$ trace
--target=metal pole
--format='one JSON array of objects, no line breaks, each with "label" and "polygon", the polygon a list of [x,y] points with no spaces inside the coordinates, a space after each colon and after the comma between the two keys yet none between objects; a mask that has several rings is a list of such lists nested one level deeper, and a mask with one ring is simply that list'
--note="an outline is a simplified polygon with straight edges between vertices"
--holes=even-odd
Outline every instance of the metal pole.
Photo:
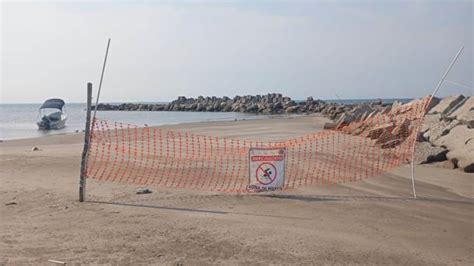
[{"label": "metal pole", "polygon": [[82,202],[85,200],[86,174],[87,162],[90,140],[90,134],[91,114],[92,92],[92,83],[87,83],[87,99],[86,122],[85,127],[84,144],[81,162],[80,178],[79,187],[79,201]]},{"label": "metal pole", "polygon": [[[464,46],[462,46],[455,56],[454,58],[441,78],[437,85],[433,91],[425,108],[425,112],[421,120],[423,120],[425,114],[434,96],[437,93],[448,74],[461,54],[464,48]],[[416,144],[416,140],[420,126],[419,125],[415,131],[415,137],[414,142],[412,148],[411,172],[412,183],[413,195],[415,199],[417,198],[416,193],[415,182],[414,171],[415,149]]]},{"label": "metal pole", "polygon": [[427,106],[429,106],[430,103],[432,99],[436,94],[440,88],[445,79],[450,71],[461,54],[464,48],[464,46],[463,45],[455,56],[448,68],[438,83],[436,87],[431,95],[430,99]]},{"label": "metal pole", "polygon": [[96,101],[94,109],[93,120],[95,122],[97,107],[99,100],[102,84],[105,70],[108,54],[111,40],[109,37],[108,41],[105,55],[104,59],[103,66],[100,79],[99,86],[97,94]]},{"label": "metal pole", "polygon": [[[411,165],[411,171],[412,183],[413,197],[416,199],[417,198],[416,193],[415,183],[414,172],[414,148],[413,151]],[[415,142],[413,146],[417,145],[416,144],[416,136],[415,138]]]}]

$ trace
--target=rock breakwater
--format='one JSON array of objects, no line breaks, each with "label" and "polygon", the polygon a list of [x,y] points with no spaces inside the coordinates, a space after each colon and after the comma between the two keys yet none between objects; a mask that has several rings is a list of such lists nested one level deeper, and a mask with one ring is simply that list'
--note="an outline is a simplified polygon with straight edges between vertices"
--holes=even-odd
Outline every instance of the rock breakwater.
[{"label": "rock breakwater", "polygon": [[[460,95],[446,97],[441,99],[434,97],[427,108],[423,123],[417,137],[415,153],[415,159],[418,164],[435,163],[441,167],[458,168],[466,172],[474,173],[474,98]],[[424,99],[417,99],[405,104],[395,102],[391,105],[384,105],[377,103],[366,103],[354,105],[339,105],[335,104],[324,106],[322,113],[334,121],[325,125],[325,129],[334,129],[343,131],[349,134],[363,136],[373,139],[383,148],[392,148],[402,143],[413,129],[415,121],[408,117],[397,124],[393,122],[398,117],[409,111]],[[388,118],[394,118],[391,122]]]},{"label": "rock breakwater", "polygon": [[97,109],[111,111],[180,111],[211,112],[235,112],[254,113],[271,114],[320,112],[327,103],[320,100],[314,100],[311,96],[304,101],[297,102],[288,97],[286,97],[281,94],[273,93],[274,94],[258,95],[254,96],[250,95],[242,96],[236,96],[232,98],[226,97],[206,97],[200,96],[197,98],[187,98],[181,95],[175,100],[169,103],[161,104],[144,104],[134,103],[112,104],[99,104]]}]

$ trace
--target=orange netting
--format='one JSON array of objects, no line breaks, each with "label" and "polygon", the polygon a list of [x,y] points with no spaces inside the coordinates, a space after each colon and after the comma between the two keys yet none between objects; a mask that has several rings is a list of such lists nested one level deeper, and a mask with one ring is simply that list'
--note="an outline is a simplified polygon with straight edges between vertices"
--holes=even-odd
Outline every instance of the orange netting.
[{"label": "orange netting", "polygon": [[285,175],[283,189],[315,184],[328,184],[355,181],[378,175],[390,169],[410,161],[416,139],[416,133],[422,121],[429,99],[424,98],[387,111],[381,112],[348,124],[341,124],[334,130],[326,130],[283,141],[256,141],[232,139],[215,136],[209,136],[160,128],[140,127],[128,124],[97,119],[93,122],[86,174],[88,178],[139,185],[197,189],[216,191],[241,192],[249,191],[249,148],[286,148]]}]

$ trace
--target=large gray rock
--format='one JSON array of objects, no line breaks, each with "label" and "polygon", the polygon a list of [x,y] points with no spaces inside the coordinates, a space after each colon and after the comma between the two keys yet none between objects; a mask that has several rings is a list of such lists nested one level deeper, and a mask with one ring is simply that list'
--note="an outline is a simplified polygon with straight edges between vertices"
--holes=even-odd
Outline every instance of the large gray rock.
[{"label": "large gray rock", "polygon": [[367,132],[367,137],[371,138],[372,139],[379,139],[384,133],[385,132],[391,132],[395,127],[393,123],[387,123],[385,124],[379,125],[372,128]]},{"label": "large gray rock", "polygon": [[435,125],[439,123],[441,120],[441,115],[439,114],[426,114],[424,118],[423,122],[420,128],[420,132],[424,133],[426,132]]},{"label": "large gray rock", "polygon": [[285,111],[287,113],[295,113],[297,112],[299,107],[297,106],[290,106],[286,108]]},{"label": "large gray rock", "polygon": [[411,121],[409,119],[405,118],[401,123],[397,123],[395,127],[392,131],[391,134],[401,139],[403,139],[407,138],[410,134],[411,131],[410,130]]},{"label": "large gray rock", "polygon": [[434,165],[438,167],[449,169],[455,169],[457,166],[453,161],[449,160],[444,160],[446,161],[436,162],[432,163],[432,165]]},{"label": "large gray rock", "polygon": [[398,101],[394,101],[391,108],[391,112],[395,114],[396,113],[397,113],[400,108],[401,108],[403,104],[402,103]]},{"label": "large gray rock", "polygon": [[467,142],[463,148],[450,151],[446,155],[448,159],[456,164],[458,168],[464,171],[465,172],[474,173],[474,138],[470,138]]},{"label": "large gray rock", "polygon": [[[420,108],[418,104],[422,102],[420,101],[424,101],[424,98],[419,98],[421,99],[415,99],[405,104],[402,104],[396,101],[392,104],[391,113],[394,115],[404,114],[414,110],[415,109]],[[436,102],[437,98],[433,98],[431,104],[430,102],[430,106],[433,106]]]},{"label": "large gray rock", "polygon": [[456,120],[450,121],[440,120],[442,121],[438,121],[438,123],[432,124],[428,130],[423,133],[423,135],[424,139],[429,140],[427,141],[433,142],[440,138],[441,137],[447,135],[452,129],[460,124],[460,121]]},{"label": "large gray rock", "polygon": [[440,103],[441,99],[437,98],[438,97],[433,97],[429,103],[427,107],[427,110],[425,110],[429,112],[431,110]]},{"label": "large gray rock", "polygon": [[427,142],[419,142],[416,144],[415,151],[415,162],[418,164],[432,163],[433,162],[443,161],[447,159],[446,155],[448,151],[447,149],[440,147],[433,146],[431,143]]},{"label": "large gray rock", "polygon": [[448,96],[444,98],[435,106],[427,113],[432,114],[439,114],[446,115],[453,111],[454,111],[454,109],[458,104],[459,103],[464,100],[465,97],[462,95],[451,95],[453,96]]},{"label": "large gray rock", "polygon": [[367,115],[368,114],[374,111],[375,110],[368,105],[364,104],[357,106],[349,112],[353,116],[354,120],[363,120]]},{"label": "large gray rock", "polygon": [[368,120],[369,123],[378,122],[377,118],[376,120],[377,115],[381,112],[378,110],[374,110],[370,112],[369,112],[365,115],[364,120]]},{"label": "large gray rock", "polygon": [[340,128],[354,121],[355,119],[354,115],[346,113],[343,113],[336,122],[336,128]]},{"label": "large gray rock", "polygon": [[330,122],[326,122],[323,127],[323,129],[332,130],[330,129],[335,129],[336,127],[336,123]]},{"label": "large gray rock", "polygon": [[460,120],[462,123],[468,125],[469,128],[474,128],[474,97],[469,97],[463,102],[461,106],[460,106],[453,112],[448,116],[449,118],[454,119]]},{"label": "large gray rock", "polygon": [[470,129],[465,125],[459,125],[451,129],[449,133],[431,142],[437,146],[447,147],[446,148],[451,151],[458,150],[462,150],[466,148],[466,144],[474,139],[474,129]]}]

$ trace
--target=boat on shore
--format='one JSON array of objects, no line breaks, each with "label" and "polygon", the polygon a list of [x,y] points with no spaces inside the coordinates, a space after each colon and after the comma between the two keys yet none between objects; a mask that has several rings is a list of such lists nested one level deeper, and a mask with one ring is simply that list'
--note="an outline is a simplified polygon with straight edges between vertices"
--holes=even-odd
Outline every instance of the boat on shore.
[{"label": "boat on shore", "polygon": [[65,111],[65,102],[61,99],[56,98],[52,98],[45,101],[39,109],[39,120],[37,123],[39,130],[44,130],[61,129],[66,126],[67,115]]}]

